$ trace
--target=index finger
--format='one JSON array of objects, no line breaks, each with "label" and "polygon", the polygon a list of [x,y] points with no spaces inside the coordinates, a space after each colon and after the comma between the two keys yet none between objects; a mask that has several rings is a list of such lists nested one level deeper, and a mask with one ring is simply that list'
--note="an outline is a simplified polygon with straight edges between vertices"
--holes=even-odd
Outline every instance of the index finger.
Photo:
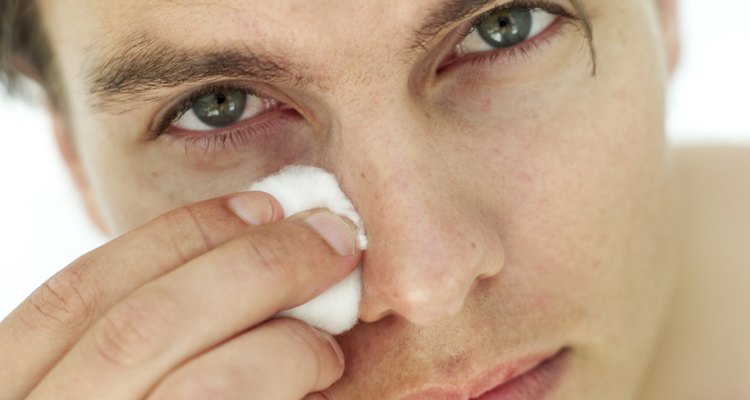
[{"label": "index finger", "polygon": [[0,360],[24,360],[12,368],[0,368],[0,386],[10,391],[11,398],[21,397],[32,388],[71,347],[93,322],[114,304],[145,284],[248,231],[248,223],[263,223],[283,218],[283,209],[273,197],[263,192],[247,192],[223,197],[184,206],[169,212],[79,258],[42,285],[4,320],[0,324]]},{"label": "index finger", "polygon": [[[325,211],[311,211],[252,230],[154,281],[140,288],[106,313],[65,356],[34,390],[29,398],[42,399],[53,397],[81,399],[120,398],[125,399],[140,398],[167,374],[185,362],[264,322],[280,311],[304,303],[322,292],[354,269],[362,255],[355,245],[355,229],[344,220]],[[82,382],[96,383],[85,385],[70,385],[71,375]]]}]

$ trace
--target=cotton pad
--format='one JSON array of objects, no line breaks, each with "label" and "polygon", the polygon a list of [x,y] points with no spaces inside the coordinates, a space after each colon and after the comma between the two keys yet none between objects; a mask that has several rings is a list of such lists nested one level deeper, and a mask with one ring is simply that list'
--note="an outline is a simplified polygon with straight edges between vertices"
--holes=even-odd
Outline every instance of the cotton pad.
[{"label": "cotton pad", "polygon": [[[326,208],[338,215],[348,218],[358,227],[358,247],[363,251],[367,246],[367,240],[361,219],[350,201],[342,191],[333,175],[321,169],[307,166],[288,166],[277,173],[253,183],[249,190],[269,193],[279,201],[286,217],[309,209]],[[315,327],[335,335],[350,329],[357,323],[361,292],[361,270],[359,265],[350,275],[312,300],[292,309],[281,312],[278,316],[291,317],[301,320]]]}]

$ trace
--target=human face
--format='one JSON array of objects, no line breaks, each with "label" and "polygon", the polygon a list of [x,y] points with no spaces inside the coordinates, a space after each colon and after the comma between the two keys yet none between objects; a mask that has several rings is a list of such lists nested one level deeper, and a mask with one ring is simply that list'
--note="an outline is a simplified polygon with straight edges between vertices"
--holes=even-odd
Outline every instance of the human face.
[{"label": "human face", "polygon": [[[654,4],[648,0],[582,0],[593,25],[596,71],[581,21],[563,16],[545,27],[546,11],[533,19],[539,34],[507,49],[489,49],[478,28],[464,41],[465,28],[487,11],[507,5],[508,1],[280,1],[174,1],[120,0],[67,2],[44,0],[41,9],[57,54],[70,108],[68,122],[88,187],[109,229],[118,234],[178,205],[241,190],[255,180],[288,164],[318,165],[335,173],[363,218],[371,242],[363,263],[364,294],[359,325],[340,338],[348,362],[344,378],[328,391],[335,399],[389,399],[431,388],[462,390],[501,365],[525,357],[567,350],[555,393],[556,399],[632,399],[645,368],[668,292],[671,270],[666,264],[664,109],[665,64]],[[223,85],[224,104],[244,106],[240,123],[210,131],[190,109],[159,135],[151,133],[186,95],[207,85]],[[478,6],[434,29],[422,30],[422,24],[453,13],[440,11],[452,2],[454,11],[470,3]],[[581,16],[569,0],[553,0],[531,6]],[[243,94],[252,89],[267,101]],[[465,54],[455,51],[460,42]]]}]

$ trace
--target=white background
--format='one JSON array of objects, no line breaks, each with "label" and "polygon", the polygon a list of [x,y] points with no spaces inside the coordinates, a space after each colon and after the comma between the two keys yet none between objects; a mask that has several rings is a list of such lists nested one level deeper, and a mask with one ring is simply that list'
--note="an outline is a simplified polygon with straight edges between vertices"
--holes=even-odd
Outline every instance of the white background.
[{"label": "white background", "polygon": [[[0,181],[5,187],[0,205],[0,319],[4,316],[29,293],[48,277],[77,257],[104,242],[87,220],[52,140],[47,117],[39,110],[0,95]],[[750,0],[684,0],[681,15],[684,45],[682,63],[673,83],[670,95],[669,131],[674,141],[728,142],[750,144],[750,100],[750,22]]]}]

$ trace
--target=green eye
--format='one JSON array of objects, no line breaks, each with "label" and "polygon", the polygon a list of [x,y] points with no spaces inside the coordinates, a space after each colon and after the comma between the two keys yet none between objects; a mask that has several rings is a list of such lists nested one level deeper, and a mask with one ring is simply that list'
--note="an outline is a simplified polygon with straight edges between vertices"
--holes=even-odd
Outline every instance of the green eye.
[{"label": "green eye", "polygon": [[532,9],[521,7],[493,10],[484,15],[475,25],[475,29],[484,40],[490,45],[497,48],[501,48],[510,47],[520,43],[529,38],[533,26]]},{"label": "green eye", "polygon": [[217,128],[228,126],[238,122],[245,112],[247,100],[247,95],[244,91],[226,88],[227,89],[220,89],[211,94],[205,95],[194,100],[191,108],[197,118],[206,125]]},{"label": "green eye", "polygon": [[477,53],[488,52],[517,46],[530,41],[538,35],[546,30],[565,14],[555,13],[539,8],[519,6],[497,8],[489,11],[475,20],[469,33],[457,46],[457,53],[459,57]]}]

